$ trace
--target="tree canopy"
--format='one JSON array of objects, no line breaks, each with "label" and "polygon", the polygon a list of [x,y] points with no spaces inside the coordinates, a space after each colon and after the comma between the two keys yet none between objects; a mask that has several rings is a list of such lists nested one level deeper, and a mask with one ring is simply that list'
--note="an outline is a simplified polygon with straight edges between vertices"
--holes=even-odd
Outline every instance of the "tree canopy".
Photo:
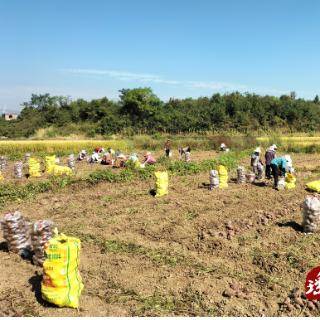
[{"label": "tree canopy", "polygon": [[89,101],[82,99],[74,101],[68,96],[51,96],[47,93],[42,95],[31,94],[30,102],[22,102],[23,109],[17,120],[7,121],[0,119],[0,134],[10,137],[31,136],[37,129],[54,125],[61,128],[77,124],[82,124],[95,132],[108,135],[123,132],[127,134],[165,132],[171,133],[196,132],[201,133],[209,131],[232,130],[243,132],[259,130],[272,130],[278,128],[286,129],[290,131],[309,131],[320,130],[320,105],[318,95],[312,100],[297,99],[296,93],[292,92],[288,95],[283,95],[279,98],[267,95],[263,96],[247,92],[243,94],[236,92],[222,95],[217,93],[209,97],[178,99],[171,98],[168,102],[164,103],[154,94],[151,88],[119,89],[120,95],[119,101],[110,100],[106,97]]}]

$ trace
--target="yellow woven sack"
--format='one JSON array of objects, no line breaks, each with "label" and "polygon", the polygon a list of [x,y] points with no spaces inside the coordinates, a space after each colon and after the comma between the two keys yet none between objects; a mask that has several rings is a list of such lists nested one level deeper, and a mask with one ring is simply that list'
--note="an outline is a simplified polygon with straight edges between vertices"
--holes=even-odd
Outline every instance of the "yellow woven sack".
[{"label": "yellow woven sack", "polygon": [[40,162],[39,160],[34,158],[30,158],[28,162],[29,174],[30,177],[39,177],[41,176],[39,172],[40,170]]},{"label": "yellow woven sack", "polygon": [[155,172],[155,175],[157,179],[156,184],[156,188],[157,190],[155,198],[156,197],[160,197],[166,194],[168,194],[168,173],[166,172]]},{"label": "yellow woven sack", "polygon": [[66,167],[55,165],[54,168],[54,175],[70,175],[72,172],[71,168],[67,167]]},{"label": "yellow woven sack", "polygon": [[227,176],[228,174],[227,169],[228,171],[228,168],[224,166],[220,165],[218,166],[217,167],[217,168],[219,175],[223,176]]},{"label": "yellow woven sack", "polygon": [[293,183],[285,182],[285,188],[288,189],[294,189],[295,188],[295,184]]},{"label": "yellow woven sack", "polygon": [[294,184],[296,182],[296,178],[292,175],[289,173],[287,173],[286,177],[285,182],[292,183]]},{"label": "yellow woven sack", "polygon": [[50,173],[54,172],[55,160],[56,156],[55,155],[50,157],[46,156],[45,159],[45,173]]},{"label": "yellow woven sack", "polygon": [[311,182],[307,184],[306,185],[306,186],[309,190],[319,192],[320,190],[320,181],[313,181],[315,182]]},{"label": "yellow woven sack", "polygon": [[228,186],[227,182],[228,180],[228,176],[219,176],[219,188],[227,188]]},{"label": "yellow woven sack", "polygon": [[68,237],[63,234],[58,235],[57,229],[55,232],[55,236],[43,245],[46,259],[43,265],[43,279],[41,285],[42,298],[47,301],[61,307],[67,307],[78,308],[79,304],[79,297],[83,288],[82,280],[78,268],[80,260],[81,243],[79,239]]}]

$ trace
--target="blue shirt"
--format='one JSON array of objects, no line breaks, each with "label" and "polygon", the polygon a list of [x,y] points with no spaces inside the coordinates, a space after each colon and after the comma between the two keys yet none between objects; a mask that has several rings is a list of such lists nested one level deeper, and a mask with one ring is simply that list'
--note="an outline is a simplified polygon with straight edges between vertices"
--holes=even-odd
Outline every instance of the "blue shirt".
[{"label": "blue shirt", "polygon": [[272,164],[278,166],[280,170],[281,169],[284,170],[285,166],[286,168],[287,162],[283,157],[278,157],[280,158],[276,158],[271,161],[271,166]]},{"label": "blue shirt", "polygon": [[129,157],[129,160],[133,159],[134,160],[139,161],[138,157],[137,157],[133,155]]}]

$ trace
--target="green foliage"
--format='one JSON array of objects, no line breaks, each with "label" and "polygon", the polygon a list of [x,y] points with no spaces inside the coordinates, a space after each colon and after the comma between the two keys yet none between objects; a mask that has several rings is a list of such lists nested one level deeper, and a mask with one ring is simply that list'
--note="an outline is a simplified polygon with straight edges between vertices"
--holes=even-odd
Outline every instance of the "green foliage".
[{"label": "green foliage", "polygon": [[314,101],[295,98],[297,94],[292,91],[291,95],[284,95],[279,98],[254,94],[234,92],[230,94],[215,94],[211,97],[201,97],[197,99],[188,98],[184,99],[171,99],[164,104],[149,88],[120,89],[120,101],[112,101],[105,97],[88,102],[82,99],[71,101],[69,97],[52,97],[48,94],[40,95],[32,94],[30,102],[22,102],[23,109],[17,120],[7,121],[0,119],[0,134],[12,138],[32,135],[40,128],[46,128],[54,125],[56,129],[47,133],[53,137],[59,134],[66,135],[85,132],[92,137],[93,131],[97,134],[108,135],[121,133],[129,137],[144,133],[153,134],[154,140],[160,139],[159,132],[166,132],[168,135],[195,132],[203,136],[208,132],[238,132],[243,133],[250,137],[253,132],[262,131],[268,132],[278,130],[289,132],[297,131],[301,132],[320,131],[320,119],[319,96],[315,97]]}]

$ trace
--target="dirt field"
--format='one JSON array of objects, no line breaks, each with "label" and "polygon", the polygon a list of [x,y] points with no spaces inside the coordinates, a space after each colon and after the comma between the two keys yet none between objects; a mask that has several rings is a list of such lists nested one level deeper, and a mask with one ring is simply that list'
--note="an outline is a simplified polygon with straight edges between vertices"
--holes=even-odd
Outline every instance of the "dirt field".
[{"label": "dirt field", "polygon": [[[80,270],[84,285],[84,289],[80,298],[80,309],[60,308],[50,305],[41,299],[40,285],[42,278],[42,269],[7,251],[4,239],[0,235],[0,310],[12,313],[22,308],[21,314],[39,316],[245,316],[307,315],[320,316],[319,308],[312,311],[305,308],[288,312],[282,302],[296,286],[303,289],[307,273],[314,267],[318,266],[320,250],[319,235],[304,235],[301,231],[302,212],[300,206],[306,195],[312,194],[304,189],[307,182],[319,179],[317,168],[319,161],[319,156],[293,156],[293,164],[297,171],[297,181],[295,190],[275,191],[270,181],[240,185],[236,184],[236,171],[229,174],[229,188],[208,191],[208,174],[179,177],[171,177],[169,181],[169,194],[161,198],[155,198],[149,194],[155,182],[139,182],[120,184],[102,183],[87,190],[75,186],[67,188],[63,193],[45,193],[25,202],[5,204],[1,209],[1,215],[17,210],[23,213],[28,221],[33,222],[43,218],[54,221],[60,231],[82,239],[82,246]],[[225,297],[222,293],[232,285],[239,284],[245,297]],[[212,151],[192,157],[193,161],[216,156]],[[90,171],[92,167],[82,162],[79,166],[79,174]],[[227,221],[232,223],[235,233],[227,235]],[[239,164],[248,165],[250,159],[245,159]]]}]

